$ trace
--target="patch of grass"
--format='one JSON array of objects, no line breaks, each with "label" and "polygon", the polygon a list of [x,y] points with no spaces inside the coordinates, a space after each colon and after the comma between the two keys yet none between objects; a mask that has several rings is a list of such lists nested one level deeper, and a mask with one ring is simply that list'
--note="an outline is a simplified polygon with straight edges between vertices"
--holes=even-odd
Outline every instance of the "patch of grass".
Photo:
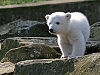
[{"label": "patch of grass", "polygon": [[30,2],[34,2],[45,1],[49,1],[47,0],[0,0],[0,5],[4,5],[17,4],[26,3]]}]

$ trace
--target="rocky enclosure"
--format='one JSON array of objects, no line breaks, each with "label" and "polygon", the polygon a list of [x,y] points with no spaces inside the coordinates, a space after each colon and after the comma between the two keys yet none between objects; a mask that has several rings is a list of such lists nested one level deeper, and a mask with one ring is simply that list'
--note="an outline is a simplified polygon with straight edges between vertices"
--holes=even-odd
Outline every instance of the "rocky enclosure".
[{"label": "rocky enclosure", "polygon": [[[100,75],[100,22],[95,23],[92,25],[91,26],[91,33],[90,38],[87,43],[86,45],[86,49],[85,56],[81,57],[69,58],[60,59],[61,53],[57,43],[57,38],[53,35],[52,35],[48,32],[48,28],[45,22],[43,21],[44,22],[26,20],[22,20],[17,18],[16,16],[16,14],[14,14],[11,19],[4,23],[7,23],[8,21],[12,21],[13,18],[18,20],[16,20],[7,24],[0,26],[0,39],[1,43],[0,56],[0,75]],[[83,2],[77,3],[77,1],[75,7],[73,4],[75,3],[61,4],[59,6],[55,4],[56,5],[47,5],[43,6],[39,6],[39,9],[38,8],[38,6],[36,7],[27,7],[28,9],[27,11],[30,10],[33,12],[31,9],[37,9],[38,14],[39,13],[40,13],[38,16],[42,13],[42,15],[43,14],[41,18],[39,17],[33,17],[31,18],[38,20],[38,19],[43,19],[43,18],[47,12],[46,9],[55,7],[54,9],[56,9],[57,11],[60,10],[59,7],[64,7],[63,8],[63,10],[65,10],[64,6],[69,5],[66,7],[68,7],[67,11],[72,11],[77,10],[73,8],[76,7],[77,7],[79,11],[84,10],[81,8],[85,7],[87,9],[83,11],[85,12],[85,14],[90,18],[91,23],[96,21],[98,18],[96,17],[94,21],[95,14],[94,14],[92,15],[93,19],[89,17],[91,13],[88,14],[88,12],[93,12],[95,8],[97,8],[95,12],[94,13],[96,13],[99,9],[99,3],[97,3],[97,6],[92,2],[91,1],[88,6],[88,3],[89,2]],[[24,11],[20,9],[25,9],[26,12],[26,9],[27,8],[14,8],[22,11]],[[13,12],[10,12],[11,9],[8,10],[12,16],[12,13],[16,12],[17,10]],[[4,20],[7,18],[3,18],[3,20],[1,16],[2,25]],[[86,6],[84,6],[84,4],[81,6],[82,3],[85,3]],[[90,10],[88,10],[88,7],[91,6]],[[48,7],[44,10],[43,9],[46,6]],[[52,12],[53,10],[53,9],[48,9]],[[37,16],[37,13],[33,14],[36,16]],[[69,9],[70,5],[71,4],[71,9]],[[18,15],[18,16],[22,15],[22,13]],[[43,11],[43,12],[40,12],[39,11],[43,10]],[[5,12],[4,14],[7,13],[9,12]],[[94,5],[92,8],[92,4]],[[29,17],[29,13],[28,11],[28,15]],[[43,13],[44,11],[46,13]],[[26,16],[25,13],[24,16]],[[31,13],[32,16],[33,13]],[[99,18],[98,22],[100,20]],[[2,16],[5,17],[7,16]],[[62,8],[60,9],[62,10]],[[1,13],[0,15],[2,15]],[[98,16],[100,15],[96,15]],[[57,6],[57,9],[56,8]]]},{"label": "rocky enclosure", "polygon": [[[98,41],[91,41],[91,39],[87,42],[86,53],[86,54],[90,54],[83,57],[73,58],[59,59],[61,55],[59,48],[57,44],[57,38],[55,37],[16,37],[12,38],[5,39],[3,43],[2,41],[0,53],[0,58],[2,63],[0,64],[4,64],[4,62],[10,62],[14,63],[13,66],[15,66],[15,70],[9,68],[9,66],[7,66],[11,72],[4,71],[3,74],[9,73],[7,74],[13,75],[13,71],[14,73],[14,75],[23,75],[21,74],[28,75],[61,75],[70,75],[70,74],[74,75],[91,74],[91,72],[95,75],[95,72],[98,75],[99,75],[100,58],[100,53],[91,54],[89,53],[100,52],[100,42]],[[14,65],[15,63],[16,65],[16,66]],[[92,66],[95,65],[97,66]]]},{"label": "rocky enclosure", "polygon": [[[86,50],[85,54],[90,54],[83,57],[73,58],[67,59],[69,58],[63,59],[59,59],[61,55],[61,53],[57,43],[57,38],[55,37],[42,37],[44,36],[54,36],[50,34],[49,35],[48,29],[45,23],[43,22],[33,21],[29,21],[17,20],[15,21],[7,24],[3,27],[1,27],[1,42],[0,59],[2,63],[0,63],[0,65],[3,67],[0,67],[0,74],[5,75],[23,75],[21,74],[28,75],[66,75],[71,75],[69,74],[76,75],[80,75],[89,74],[98,75],[100,74],[99,69],[100,71],[99,65],[100,67],[100,53],[96,53],[96,52],[100,52],[100,47],[99,32],[100,28],[99,27],[99,23],[96,23],[91,26],[91,35],[89,40],[86,45]],[[36,37],[30,37],[31,36],[38,36]],[[13,37],[15,36],[20,36],[18,37]],[[96,54],[91,54],[91,53],[95,53]],[[39,30],[41,31],[43,32],[39,32]],[[29,36],[28,38],[27,36],[28,34]],[[46,35],[41,35],[44,34]],[[7,65],[9,66],[4,66]],[[40,35],[41,37],[39,37]],[[25,37],[22,37],[23,36]]]},{"label": "rocky enclosure", "polygon": [[96,54],[89,55],[82,57],[75,58],[65,59],[51,59],[45,60],[47,59],[41,60],[40,59],[34,60],[30,60],[18,62],[16,65],[15,71],[15,75],[23,75],[21,74],[28,75],[100,75],[100,53],[96,53]]}]

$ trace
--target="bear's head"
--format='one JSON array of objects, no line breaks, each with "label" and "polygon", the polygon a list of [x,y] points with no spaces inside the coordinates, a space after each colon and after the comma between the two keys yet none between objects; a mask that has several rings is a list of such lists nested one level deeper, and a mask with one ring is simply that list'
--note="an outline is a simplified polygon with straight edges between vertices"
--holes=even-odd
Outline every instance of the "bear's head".
[{"label": "bear's head", "polygon": [[49,27],[49,32],[53,34],[62,34],[67,31],[68,27],[71,17],[71,13],[67,12],[69,13],[59,12],[55,12],[50,15],[46,15],[45,18],[46,18],[47,24]]}]

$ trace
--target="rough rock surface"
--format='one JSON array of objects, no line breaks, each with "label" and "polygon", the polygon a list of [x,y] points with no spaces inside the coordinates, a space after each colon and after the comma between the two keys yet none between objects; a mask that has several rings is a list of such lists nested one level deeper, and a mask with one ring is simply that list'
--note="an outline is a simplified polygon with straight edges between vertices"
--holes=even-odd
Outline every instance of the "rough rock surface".
[{"label": "rough rock surface", "polygon": [[100,52],[100,41],[95,41],[91,40],[87,42],[86,46],[86,50],[85,54],[88,54]]},{"label": "rough rock surface", "polygon": [[4,40],[2,44],[1,45],[0,56],[0,60],[3,58],[7,51],[8,52],[10,49],[19,47],[23,45],[24,44],[20,44],[19,41],[20,40],[12,39],[7,38],[9,39]]},{"label": "rough rock surface", "polygon": [[95,39],[95,40],[99,40],[100,42],[100,22],[97,22],[92,25],[91,26],[91,37]]},{"label": "rough rock surface", "polygon": [[21,47],[19,46],[31,45],[35,43],[48,45],[49,46],[57,45],[57,39],[54,37],[49,38],[51,37],[16,37],[14,38],[8,38],[2,42],[4,43],[1,44],[0,57],[0,61],[2,59],[7,52],[11,49]]},{"label": "rough rock surface", "polygon": [[68,59],[69,58],[63,59],[42,59],[40,60],[41,59],[31,60],[22,61],[17,63],[15,68],[14,75],[100,75],[100,53],[96,53],[88,55],[87,55],[83,57],[70,58]]},{"label": "rough rock surface", "polygon": [[13,36],[11,37],[18,36],[16,37],[21,36],[19,37],[23,36],[25,37],[28,36],[36,36],[34,37],[38,36],[36,37],[43,36],[51,36],[51,35],[48,31],[48,27],[45,23],[45,22],[34,21],[30,21],[28,20],[24,21],[19,19],[19,20],[14,21],[9,23],[2,26],[0,26],[0,39],[4,39]]},{"label": "rough rock surface", "polygon": [[[55,55],[57,54],[57,57],[59,57],[58,53],[62,54],[61,53],[60,50],[57,44],[57,38],[55,37],[16,37],[14,38],[9,38],[4,41],[1,45],[0,56],[0,61],[2,59],[4,60],[2,61],[7,61],[7,59],[5,60],[3,59],[8,58],[10,59],[10,61],[14,62],[14,61],[18,62],[19,60],[17,59],[21,59],[20,60],[20,61],[24,59],[29,59],[26,55],[28,54],[25,54],[27,51],[24,49],[27,48],[29,52],[32,52],[30,49],[31,46],[31,49],[35,47],[33,46],[33,45],[37,46],[34,44],[41,44],[48,45],[46,47],[54,51]],[[95,53],[96,52],[100,52],[100,42],[98,41],[93,41],[91,40],[87,42],[86,50],[86,54]],[[21,57],[20,54],[21,56],[23,52],[24,54],[23,57],[25,58],[19,58]],[[48,53],[47,49],[43,49],[46,50],[45,53],[48,54],[49,52]],[[14,57],[15,57],[17,58],[12,59],[11,57],[13,56]],[[41,57],[37,57],[36,55],[35,59],[38,58],[39,58]],[[34,48],[36,48],[37,51],[41,48],[37,49],[37,47]],[[16,56],[16,54],[18,54],[18,58]],[[43,58],[47,58],[49,57],[45,57]],[[40,50],[39,52],[41,53]],[[29,58],[31,59],[33,58]],[[50,47],[47,47],[48,46]],[[55,56],[54,57],[55,59]]]},{"label": "rough rock surface", "polygon": [[10,62],[6,62],[2,63],[0,61],[0,75],[13,75],[14,67],[15,69],[15,64],[14,64]]},{"label": "rough rock surface", "polygon": [[57,51],[53,49],[48,46],[41,44],[34,44],[30,45],[27,45],[16,48],[11,49],[6,53],[4,57],[1,61],[2,62],[9,61],[15,63],[19,62],[20,61],[28,60],[37,59],[45,59],[56,58],[60,58],[61,55],[60,54],[56,52]]}]

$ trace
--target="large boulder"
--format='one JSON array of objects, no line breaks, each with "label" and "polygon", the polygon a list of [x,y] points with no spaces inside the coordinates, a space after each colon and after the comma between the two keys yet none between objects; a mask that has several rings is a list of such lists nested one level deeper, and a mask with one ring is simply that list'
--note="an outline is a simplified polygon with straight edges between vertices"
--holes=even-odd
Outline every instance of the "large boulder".
[{"label": "large boulder", "polygon": [[51,37],[16,37],[12,38],[8,38],[1,43],[0,57],[0,61],[10,49],[17,48],[21,46],[30,45],[35,44],[33,43],[43,44],[47,45],[51,47],[52,46],[57,45],[57,39],[54,37],[49,38]]},{"label": "large boulder", "polygon": [[3,58],[7,51],[8,52],[10,49],[19,47],[23,45],[24,44],[18,43],[21,41],[16,39],[17,38],[10,39],[12,38],[7,38],[9,39],[4,40],[1,44],[0,56],[0,60]]},{"label": "large boulder", "polygon": [[15,68],[14,75],[100,75],[100,53],[95,53],[93,54],[87,55],[83,57],[70,58],[68,59],[69,58],[63,59],[42,59],[30,60],[22,61],[17,63]]},{"label": "large boulder", "polygon": [[[61,56],[61,53],[58,45],[57,44],[57,38],[55,37],[15,37],[13,38],[9,38],[5,40],[4,41],[1,45],[0,56],[0,60],[2,60],[2,62],[7,61],[10,61],[15,63],[19,61],[31,59],[42,58],[53,58],[53,57],[54,56],[54,58],[58,58],[59,56],[60,58],[59,53]],[[100,52],[100,43],[99,41],[95,41],[91,40],[87,42],[86,46],[86,50],[85,54],[89,54],[97,52]],[[42,56],[41,56],[40,54],[38,58],[34,52],[33,51],[35,50],[29,50],[35,47],[35,49],[41,53],[43,52],[39,51],[41,48],[41,47],[45,47],[46,44],[46,48],[50,48],[49,49],[50,52],[47,51],[48,49],[43,49],[41,50],[45,51],[45,56],[47,54],[50,53],[54,55],[52,56],[48,57],[47,56],[43,57],[41,57],[44,56],[44,54],[42,54]],[[29,57],[30,55],[31,54],[27,55],[28,54],[26,50],[24,49],[29,49],[27,50],[31,53],[32,52],[35,57],[31,58],[31,56],[29,59],[28,55]],[[53,50],[54,54],[52,53]],[[39,46],[39,48],[36,47]],[[16,56],[17,54],[18,58]],[[22,58],[21,56],[22,54]],[[57,57],[56,56],[57,54]],[[9,57],[9,60],[8,59]]]},{"label": "large boulder", "polygon": [[21,36],[19,37],[23,36],[25,37],[28,36],[36,36],[34,37],[39,36],[37,37],[42,36],[52,36],[48,31],[48,27],[45,22],[33,21],[26,20],[26,21],[20,19],[9,23],[2,26],[0,26],[0,38],[1,40],[12,36],[13,37],[18,36],[16,37]]},{"label": "large boulder", "polygon": [[31,45],[27,45],[16,48],[10,49],[5,55],[1,61],[2,62],[7,62],[7,61],[11,62],[16,63],[20,61],[28,60],[37,59],[45,59],[56,58],[60,58],[61,55],[60,54],[56,52],[57,51],[48,46],[41,44],[33,44]]}]

